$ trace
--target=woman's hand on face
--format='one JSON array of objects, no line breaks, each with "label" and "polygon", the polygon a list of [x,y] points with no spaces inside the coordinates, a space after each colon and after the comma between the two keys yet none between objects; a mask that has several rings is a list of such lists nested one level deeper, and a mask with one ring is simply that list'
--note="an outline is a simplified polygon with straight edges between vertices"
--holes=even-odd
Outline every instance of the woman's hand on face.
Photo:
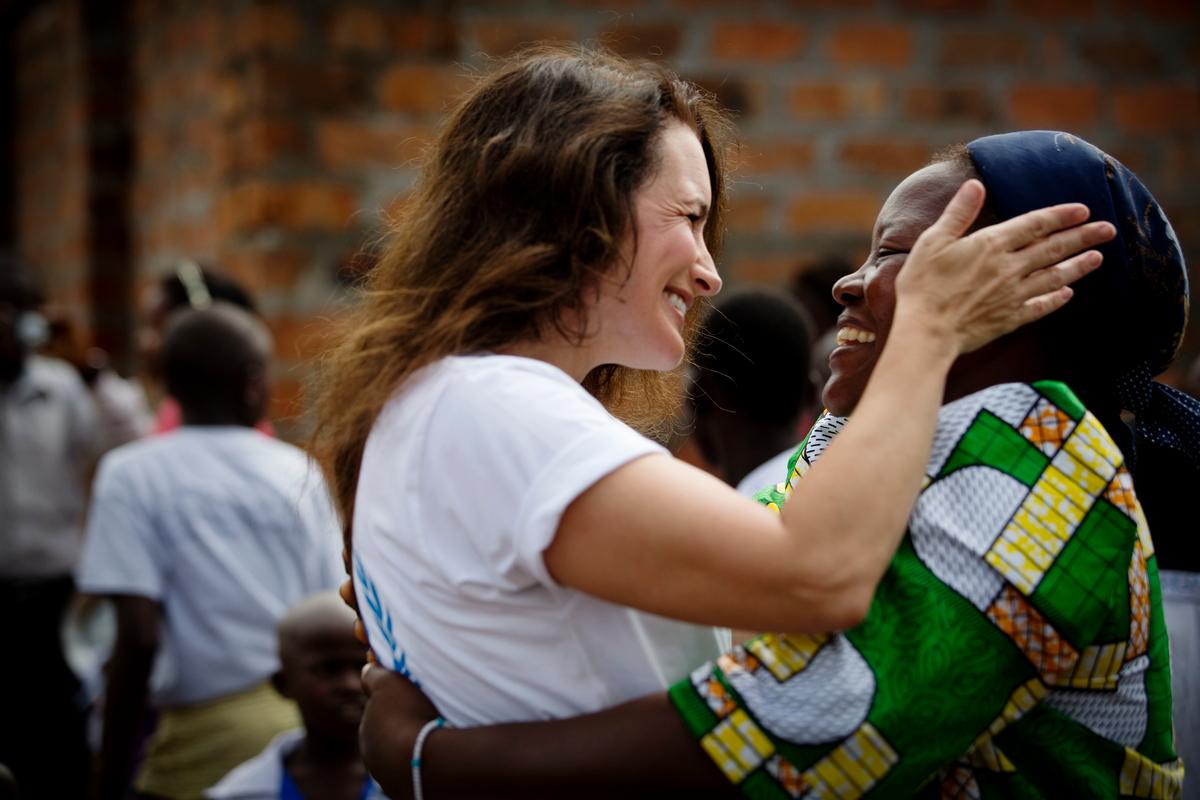
[{"label": "woman's hand on face", "polygon": [[935,224],[921,234],[897,280],[897,320],[906,316],[953,349],[953,355],[969,352],[1025,324],[1038,319],[1065,305],[1072,293],[1068,285],[1099,266],[1102,257],[1095,251],[1079,252],[1112,239],[1116,229],[1108,222],[1085,223],[1089,213],[1084,204],[1064,204],[1036,210],[964,236],[983,206],[984,186],[975,179],[964,182]]}]

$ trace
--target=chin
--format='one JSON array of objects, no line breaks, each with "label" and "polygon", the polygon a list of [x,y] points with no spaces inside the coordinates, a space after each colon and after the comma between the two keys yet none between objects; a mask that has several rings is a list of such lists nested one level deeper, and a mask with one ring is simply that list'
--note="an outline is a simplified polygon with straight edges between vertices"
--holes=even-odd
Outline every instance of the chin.
[{"label": "chin", "polygon": [[677,337],[673,343],[658,343],[655,347],[644,346],[630,353],[629,357],[616,362],[627,368],[646,371],[667,372],[677,368],[683,360],[685,353],[685,348],[681,337]]},{"label": "chin", "polygon": [[826,385],[822,395],[822,402],[826,410],[836,416],[849,416],[853,411],[861,397],[862,391],[846,391],[850,387],[835,386],[833,378]]},{"label": "chin", "polygon": [[665,354],[661,357],[649,362],[644,366],[636,367],[639,369],[658,372],[669,372],[677,368],[682,363],[684,354],[681,348],[679,351],[669,354]]}]

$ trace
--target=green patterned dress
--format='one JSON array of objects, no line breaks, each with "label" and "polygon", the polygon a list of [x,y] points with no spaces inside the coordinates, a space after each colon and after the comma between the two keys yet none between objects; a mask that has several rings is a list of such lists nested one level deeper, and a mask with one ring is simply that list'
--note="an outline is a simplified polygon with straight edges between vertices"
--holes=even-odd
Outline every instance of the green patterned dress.
[{"label": "green patterned dress", "polygon": [[[999,385],[949,404],[941,410],[926,480],[909,522],[909,528],[862,625],[839,635],[763,635],[698,670],[670,690],[679,713],[724,774],[751,798],[965,797],[970,798],[1178,797],[1184,770],[1173,749],[1167,646],[1153,545],[1120,452],[1098,422],[1062,383]],[[791,462],[789,482],[760,493],[757,499],[777,510],[846,420],[826,415],[818,421]]]}]

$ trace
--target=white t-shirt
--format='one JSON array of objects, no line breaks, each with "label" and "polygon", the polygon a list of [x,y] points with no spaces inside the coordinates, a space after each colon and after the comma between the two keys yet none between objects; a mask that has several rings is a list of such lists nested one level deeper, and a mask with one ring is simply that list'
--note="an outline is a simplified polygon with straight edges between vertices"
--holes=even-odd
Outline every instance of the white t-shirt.
[{"label": "white t-shirt", "polygon": [[[461,725],[561,717],[599,709],[667,686],[728,643],[728,632],[673,621],[610,604],[555,583],[542,560],[568,504],[603,477],[631,460],[665,450],[615,419],[575,381],[553,365],[526,358],[485,354],[448,357],[418,372],[382,410],[365,446],[353,524],[356,589],[372,646],[381,663],[416,679],[451,723]],[[670,513],[670,501],[664,497],[663,514]]]},{"label": "white t-shirt", "polygon": [[339,527],[321,475],[301,450],[245,427],[183,427],[171,433],[127,444],[102,458],[95,482],[78,582],[81,592],[102,595],[134,595],[155,599],[163,605],[162,648],[174,668],[174,678],[154,699],[163,706],[190,704],[227,695],[265,681],[278,667],[276,625],[288,608],[314,592],[336,588],[342,576]]},{"label": "white t-shirt", "polygon": [[0,579],[27,579],[69,576],[77,565],[82,539],[82,520],[86,490],[86,473],[97,454],[97,427],[94,403],[75,369],[64,361],[31,355],[18,379],[9,386],[0,384]]}]

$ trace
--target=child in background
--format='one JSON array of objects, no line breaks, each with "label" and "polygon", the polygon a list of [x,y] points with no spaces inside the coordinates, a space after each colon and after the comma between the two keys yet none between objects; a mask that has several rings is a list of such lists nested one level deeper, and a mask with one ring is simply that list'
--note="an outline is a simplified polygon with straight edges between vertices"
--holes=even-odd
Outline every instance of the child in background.
[{"label": "child in background", "polygon": [[362,646],[353,636],[354,613],[332,592],[316,594],[294,606],[279,626],[280,669],[271,680],[279,693],[297,703],[305,728],[279,734],[258,756],[234,769],[205,794],[211,800],[302,800],[309,797],[324,800],[380,800],[384,795],[368,774],[359,754],[358,727],[365,701],[359,676],[366,660]]}]

